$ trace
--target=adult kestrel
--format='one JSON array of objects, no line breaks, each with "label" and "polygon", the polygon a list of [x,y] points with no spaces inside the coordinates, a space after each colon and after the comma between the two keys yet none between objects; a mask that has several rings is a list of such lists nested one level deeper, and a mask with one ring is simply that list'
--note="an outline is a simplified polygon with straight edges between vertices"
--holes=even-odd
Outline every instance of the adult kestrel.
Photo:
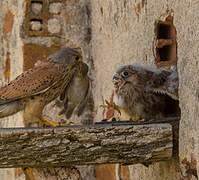
[{"label": "adult kestrel", "polygon": [[59,113],[61,114],[65,114],[67,119],[69,119],[74,111],[75,109],[75,113],[79,116],[81,115],[84,109],[85,108],[89,98],[91,89],[91,82],[87,74],[88,72],[88,66],[85,64],[83,64],[80,71],[75,72],[74,76],[70,84],[69,84],[61,95],[60,98],[60,100],[64,102],[64,109]]},{"label": "adult kestrel", "polygon": [[119,67],[113,77],[113,81],[115,89],[116,94],[116,98],[115,102],[120,111],[124,112],[126,115],[134,120],[144,119],[159,118],[175,116],[179,115],[180,111],[178,103],[178,79],[177,72],[164,69],[159,69],[155,67],[148,67],[143,65],[135,64],[130,64]]},{"label": "adult kestrel", "polygon": [[[60,95],[64,90],[70,83],[75,73],[79,71],[84,64],[82,61],[82,57],[80,53],[74,49],[69,48],[65,48],[58,51],[43,61],[38,65],[24,72],[15,79],[5,86],[0,88],[0,118],[12,115],[19,111],[23,110],[24,114],[25,126],[34,126],[46,120],[46,119],[42,117],[42,112],[45,106]],[[57,125],[58,124],[49,122],[52,126]]]}]

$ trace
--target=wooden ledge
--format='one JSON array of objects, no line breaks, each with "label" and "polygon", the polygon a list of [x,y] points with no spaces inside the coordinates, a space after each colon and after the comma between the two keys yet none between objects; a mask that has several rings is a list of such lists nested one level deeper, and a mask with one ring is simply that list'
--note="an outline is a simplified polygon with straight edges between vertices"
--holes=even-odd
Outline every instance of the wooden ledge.
[{"label": "wooden ledge", "polygon": [[135,164],[140,163],[149,164],[153,162],[168,160],[172,158],[173,138],[172,127],[170,124],[162,123],[157,124],[134,125],[130,124],[118,125],[110,124],[100,124],[85,126],[76,126],[52,128],[4,128],[0,129],[0,168],[23,167],[54,167],[80,165],[101,164],[113,163],[130,164]]}]

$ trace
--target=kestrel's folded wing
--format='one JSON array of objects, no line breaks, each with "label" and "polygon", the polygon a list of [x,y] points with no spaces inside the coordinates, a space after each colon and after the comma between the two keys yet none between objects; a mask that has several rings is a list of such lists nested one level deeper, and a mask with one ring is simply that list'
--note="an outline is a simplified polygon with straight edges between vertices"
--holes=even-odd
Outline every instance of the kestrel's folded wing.
[{"label": "kestrel's folded wing", "polygon": [[1,104],[22,98],[36,95],[42,93],[46,91],[53,86],[56,82],[61,80],[62,78],[63,80],[63,73],[62,68],[58,65],[60,64],[56,64],[49,62],[42,62],[41,64],[33,68],[26,71],[20,75],[15,79],[5,86],[0,88],[0,104]]},{"label": "kestrel's folded wing", "polygon": [[176,100],[178,100],[178,87],[179,83],[178,79],[178,75],[177,71],[160,70],[162,71],[159,73],[154,73],[154,74],[150,80],[147,85],[147,89],[148,91],[157,93],[166,94],[172,98]]}]

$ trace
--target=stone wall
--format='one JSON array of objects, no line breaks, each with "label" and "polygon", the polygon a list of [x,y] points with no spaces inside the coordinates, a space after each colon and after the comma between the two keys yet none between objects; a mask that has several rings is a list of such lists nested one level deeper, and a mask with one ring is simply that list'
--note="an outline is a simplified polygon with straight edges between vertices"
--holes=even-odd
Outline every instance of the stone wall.
[{"label": "stone wall", "polygon": [[[157,21],[165,21],[168,17],[172,17],[177,34],[177,62],[180,81],[179,96],[180,94],[180,104],[182,115],[180,126],[180,134],[179,157],[169,162],[162,162],[151,165],[148,168],[142,165],[122,166],[121,171],[122,178],[126,180],[131,179],[135,180],[148,179],[155,180],[194,179],[198,169],[199,151],[198,152],[199,139],[197,131],[198,124],[197,120],[199,113],[199,75],[198,71],[199,67],[198,59],[199,39],[199,26],[198,21],[199,1],[195,0],[186,0],[182,1],[176,0],[138,0],[134,1],[128,0],[100,0],[39,0],[35,1],[27,0],[4,0],[0,2],[1,11],[0,14],[0,55],[1,59],[0,64],[0,76],[2,81],[7,83],[23,71],[34,66],[37,61],[41,61],[49,55],[62,47],[81,47],[83,51],[84,61],[89,64],[90,70],[89,74],[93,83],[94,110],[92,114],[90,109],[88,109],[81,118],[87,120],[94,115],[95,121],[106,117],[108,112],[104,111],[100,106],[106,100],[112,100],[114,95],[111,81],[113,73],[118,66],[137,61],[144,64],[155,65],[154,48],[154,40],[156,36],[155,25]],[[118,165],[101,165],[95,167],[95,178],[93,174],[93,168],[89,167],[90,171],[86,171],[84,166],[81,171],[84,172],[84,179],[104,179],[114,180],[119,178],[117,172]],[[22,114],[18,113],[17,115],[0,121],[1,127],[14,127],[22,125]],[[1,170],[1,179],[18,179],[23,178],[23,173],[18,169],[13,170]],[[60,118],[57,114],[58,110],[52,102],[45,110],[45,114],[56,120]],[[79,123],[80,119],[73,117]]]}]

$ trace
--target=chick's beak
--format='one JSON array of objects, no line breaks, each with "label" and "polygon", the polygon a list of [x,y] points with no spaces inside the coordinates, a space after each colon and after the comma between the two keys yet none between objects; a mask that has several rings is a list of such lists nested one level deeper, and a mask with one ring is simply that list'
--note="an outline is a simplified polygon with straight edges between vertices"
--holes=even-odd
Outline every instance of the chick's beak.
[{"label": "chick's beak", "polygon": [[114,86],[118,86],[121,82],[121,78],[119,74],[114,74],[113,78],[112,76],[112,81],[114,85]]},{"label": "chick's beak", "polygon": [[112,81],[115,87],[120,88],[122,88],[126,83],[126,82],[119,74],[115,74],[112,79]]},{"label": "chick's beak", "polygon": [[120,78],[119,75],[120,74],[114,74],[114,76],[112,78],[113,83],[117,82]]}]

